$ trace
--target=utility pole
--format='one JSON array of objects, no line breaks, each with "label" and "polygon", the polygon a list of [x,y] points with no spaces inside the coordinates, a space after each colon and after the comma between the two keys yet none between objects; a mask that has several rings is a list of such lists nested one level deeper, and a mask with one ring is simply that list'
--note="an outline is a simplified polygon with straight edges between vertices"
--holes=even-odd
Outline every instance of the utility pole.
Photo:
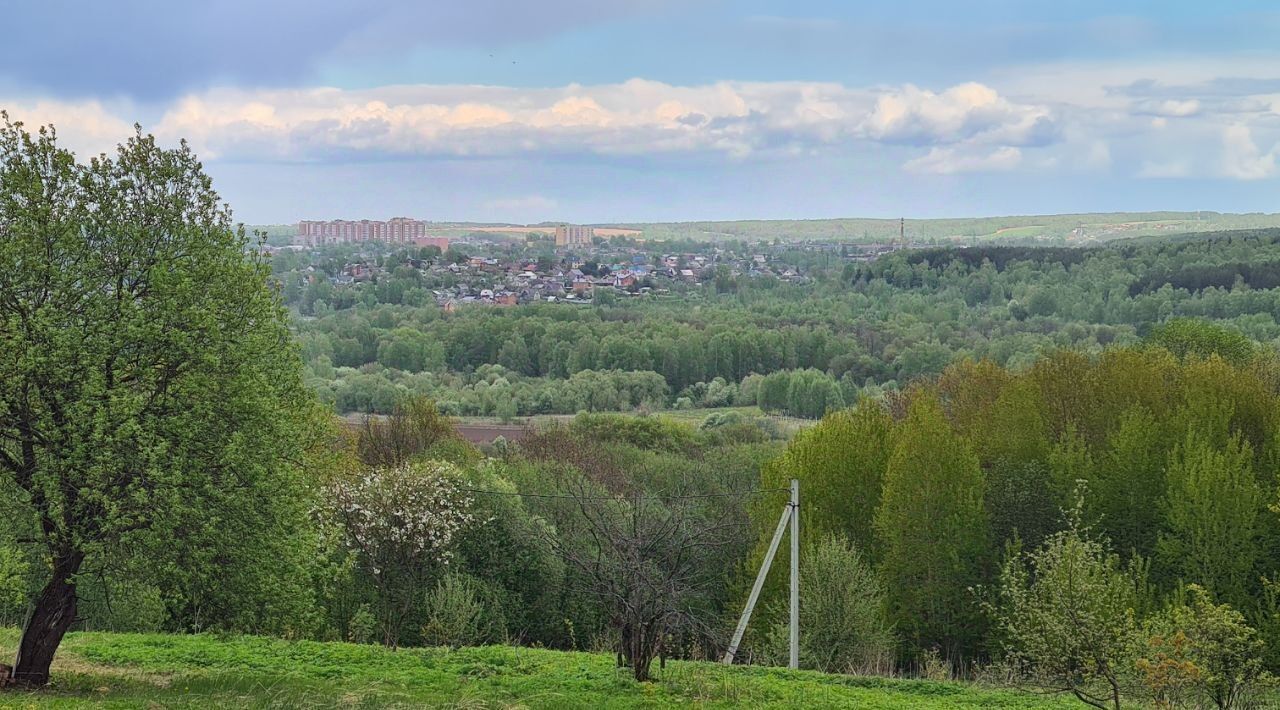
[{"label": "utility pole", "polygon": [[798,670],[799,660],[799,558],[800,554],[799,535],[799,484],[798,479],[791,479],[790,485],[791,493],[790,503],[791,533],[790,580],[790,643],[789,668]]},{"label": "utility pole", "polygon": [[798,669],[799,656],[799,481],[793,478],[790,482],[790,499],[784,509],[741,616],[729,646],[722,660],[723,664],[732,664],[777,551],[789,522],[791,529],[790,593],[790,631],[789,668]]},{"label": "utility pole", "polygon": [[905,246],[905,218],[900,218],[900,234],[899,243],[901,246]]}]

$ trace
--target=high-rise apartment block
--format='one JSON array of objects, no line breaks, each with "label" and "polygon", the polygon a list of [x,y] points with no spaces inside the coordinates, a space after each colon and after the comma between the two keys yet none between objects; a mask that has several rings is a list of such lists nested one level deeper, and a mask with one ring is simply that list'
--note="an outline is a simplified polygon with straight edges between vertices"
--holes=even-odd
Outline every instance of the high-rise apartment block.
[{"label": "high-rise apartment block", "polygon": [[295,244],[313,247],[340,244],[375,242],[419,246],[437,246],[443,251],[448,249],[449,238],[428,235],[426,222],[403,217],[397,217],[386,221],[366,220],[301,221],[298,225],[298,231],[294,240]]},{"label": "high-rise apartment block", "polygon": [[556,227],[555,236],[556,247],[590,246],[595,235],[593,227],[576,225],[561,225]]}]

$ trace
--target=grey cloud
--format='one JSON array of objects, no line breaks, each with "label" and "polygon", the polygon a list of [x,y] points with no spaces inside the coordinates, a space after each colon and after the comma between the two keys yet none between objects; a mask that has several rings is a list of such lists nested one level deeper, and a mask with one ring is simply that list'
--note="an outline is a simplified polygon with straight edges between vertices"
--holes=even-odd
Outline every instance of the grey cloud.
[{"label": "grey cloud", "polygon": [[335,56],[370,55],[400,56],[423,44],[496,46],[545,37],[573,28],[666,7],[672,0],[540,0],[536,2],[412,0],[211,0],[199,2],[183,0],[48,0],[6,4],[3,20],[11,30],[0,44],[0,80],[58,96],[126,96],[156,100],[226,82],[249,86],[284,86],[310,76],[319,62]]},{"label": "grey cloud", "polygon": [[1154,99],[1225,98],[1255,96],[1280,93],[1280,78],[1228,77],[1219,77],[1195,84],[1170,84],[1162,83],[1150,78],[1140,79],[1124,85],[1104,87],[1108,95],[1144,99]]}]

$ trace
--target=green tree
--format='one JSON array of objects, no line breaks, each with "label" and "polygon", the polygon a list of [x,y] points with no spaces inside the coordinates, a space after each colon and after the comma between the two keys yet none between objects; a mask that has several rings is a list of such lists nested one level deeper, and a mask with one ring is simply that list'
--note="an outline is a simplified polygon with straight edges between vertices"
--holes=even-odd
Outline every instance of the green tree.
[{"label": "green tree", "polygon": [[1148,334],[1146,340],[1148,344],[1163,348],[1182,358],[1191,357],[1205,358],[1211,355],[1216,355],[1233,364],[1240,365],[1252,359],[1258,351],[1258,346],[1247,336],[1238,331],[1202,320],[1187,318],[1176,318],[1159,325]]},{"label": "green tree", "polygon": [[[830,534],[843,534],[860,550],[874,550],[875,542],[872,522],[881,499],[883,480],[891,451],[892,422],[881,406],[872,401],[864,401],[856,408],[830,414],[819,423],[796,436],[776,465],[768,467],[761,473],[764,487],[785,488],[793,477],[800,481],[804,495],[804,534],[811,539]],[[770,500],[760,506],[761,547],[766,546],[777,516],[776,501]]]},{"label": "green tree", "polygon": [[1191,581],[1202,585],[1219,598],[1236,605],[1249,604],[1254,564],[1260,554],[1256,537],[1258,516],[1262,509],[1262,491],[1252,471],[1252,450],[1237,436],[1232,438],[1223,449],[1217,449],[1193,432],[1172,454],[1168,471],[1168,491],[1163,502],[1166,526],[1156,546],[1156,561],[1165,578]]},{"label": "green tree", "polygon": [[518,336],[513,336],[504,343],[498,355],[497,363],[507,369],[518,374],[525,375],[532,374],[532,362],[524,339]]},{"label": "green tree", "polygon": [[1117,551],[1124,555],[1134,555],[1147,558],[1154,552],[1156,539],[1162,525],[1160,504],[1165,492],[1165,466],[1168,460],[1164,445],[1164,435],[1159,424],[1151,413],[1142,407],[1133,407],[1122,414],[1116,428],[1108,435],[1106,451],[1093,469],[1090,485],[1091,499],[1087,508],[1096,516],[1099,526],[1108,536]]},{"label": "green tree", "polygon": [[1130,666],[1138,634],[1137,611],[1144,579],[1136,563],[1124,568],[1118,556],[1109,552],[1104,543],[1092,538],[1082,523],[1082,501],[1068,515],[1068,528],[1050,537],[1038,550],[1026,555],[1016,546],[1010,550],[999,577],[995,598],[984,602],[1009,659],[1026,680],[1053,692],[1070,692],[1085,703],[1099,708],[1120,708],[1123,675]]},{"label": "green tree", "polygon": [[906,417],[894,434],[893,452],[886,470],[882,503],[873,520],[881,543],[881,570],[890,591],[889,605],[898,631],[919,648],[938,646],[952,660],[976,650],[983,636],[982,618],[971,597],[970,588],[981,582],[987,563],[987,519],[983,503],[983,473],[973,452],[949,427],[937,398],[923,394],[912,403]]},{"label": "green tree", "polygon": [[[828,535],[805,547],[801,555],[801,570],[807,581],[801,604],[801,665],[826,672],[872,674],[892,668],[895,642],[892,628],[886,616],[884,586],[871,566],[848,540],[838,535]],[[785,623],[778,622],[769,637],[770,654],[779,660],[785,656],[789,631]]]},{"label": "green tree", "polygon": [[252,512],[272,510],[279,498],[300,498],[293,465],[303,444],[301,424],[310,399],[301,387],[300,362],[274,289],[268,286],[269,265],[253,253],[188,146],[166,151],[140,132],[110,156],[77,165],[72,154],[58,146],[52,128],[30,134],[5,116],[0,131],[0,291],[0,443],[0,469],[21,492],[22,505],[44,543],[45,581],[24,627],[13,672],[17,683],[44,685],[56,650],[77,615],[77,577],[87,556],[109,554],[139,534],[182,529],[189,521],[227,518],[247,523],[240,531],[253,539]]},{"label": "green tree", "polygon": [[1054,486],[1050,467],[1043,462],[1002,459],[987,470],[985,499],[990,521],[992,544],[998,548],[1015,539],[1030,547],[1036,547],[1046,538],[1061,527],[1061,505]]}]

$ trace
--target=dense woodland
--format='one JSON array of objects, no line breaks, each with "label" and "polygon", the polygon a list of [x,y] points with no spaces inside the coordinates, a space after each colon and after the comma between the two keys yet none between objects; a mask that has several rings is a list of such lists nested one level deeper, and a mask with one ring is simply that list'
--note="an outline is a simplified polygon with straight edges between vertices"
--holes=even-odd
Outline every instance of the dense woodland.
[{"label": "dense woodland", "polygon": [[[1172,672],[1184,696],[1214,692],[1198,668],[1226,664],[1233,693],[1253,693],[1263,672],[1280,669],[1280,612],[1274,585],[1280,542],[1276,472],[1280,462],[1280,358],[1235,333],[1186,320],[1158,329],[1138,347],[1111,347],[1097,355],[1060,350],[1015,373],[989,361],[965,361],[905,388],[833,413],[786,443],[749,417],[713,415],[698,429],[656,416],[583,415],[524,440],[476,450],[426,401],[402,403],[394,416],[349,429],[333,425],[308,454],[307,474],[269,516],[278,531],[270,546],[218,550],[216,577],[193,573],[209,558],[201,540],[164,540],[163,565],[149,564],[155,549],[133,546],[90,561],[80,584],[85,629],[227,630],[407,646],[517,642],[554,648],[616,650],[628,664],[661,656],[716,658],[721,653],[784,501],[789,478],[802,481],[802,665],[834,672],[962,674],[1107,697],[1110,677],[1122,698],[1158,697]],[[784,545],[739,658],[756,663],[784,663],[786,658]],[[40,565],[29,547],[0,546],[8,592],[0,619],[17,624]],[[648,585],[663,591],[646,601],[660,612],[644,647],[625,645],[642,617],[618,598],[635,599]],[[1073,602],[1096,601],[1113,622],[1067,622]],[[1026,639],[1044,639],[1054,623],[1069,627],[1047,651]],[[1091,668],[1064,672],[1046,660],[1066,656]],[[405,534],[405,520],[420,520],[422,537]],[[1176,649],[1160,645],[1180,633]],[[627,565],[638,548],[640,567]]]},{"label": "dense woodland", "polygon": [[[1109,345],[1138,342],[1153,324],[1183,316],[1217,321],[1264,343],[1280,339],[1276,316],[1280,311],[1280,229],[1119,242],[1089,249],[988,246],[901,251],[870,263],[843,260],[840,254],[788,251],[781,256],[813,279],[799,286],[772,278],[716,277],[699,286],[674,285],[669,295],[601,300],[598,306],[547,304],[508,309],[469,307],[444,314],[429,293],[440,284],[407,266],[408,252],[382,255],[388,275],[376,282],[339,286],[301,276],[308,259],[298,255],[279,255],[273,268],[293,309],[309,383],[338,412],[388,412],[403,394],[431,397],[446,414],[502,416],[759,404],[765,410],[810,418],[942,371],[951,361],[982,358],[1016,370],[1030,365],[1045,349],[1066,348],[1095,353]],[[333,254],[319,261],[321,273],[341,267],[343,256]],[[734,242],[726,246],[750,254],[751,246]]]}]

